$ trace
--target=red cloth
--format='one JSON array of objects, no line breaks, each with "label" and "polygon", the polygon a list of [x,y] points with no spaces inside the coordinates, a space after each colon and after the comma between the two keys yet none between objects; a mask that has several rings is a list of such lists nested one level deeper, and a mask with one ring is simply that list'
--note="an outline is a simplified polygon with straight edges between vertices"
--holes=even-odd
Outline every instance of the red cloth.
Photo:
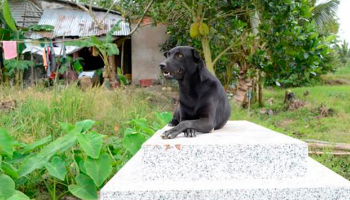
[{"label": "red cloth", "polygon": [[3,45],[4,53],[5,60],[13,59],[13,58],[17,57],[17,45],[16,41],[3,41]]}]

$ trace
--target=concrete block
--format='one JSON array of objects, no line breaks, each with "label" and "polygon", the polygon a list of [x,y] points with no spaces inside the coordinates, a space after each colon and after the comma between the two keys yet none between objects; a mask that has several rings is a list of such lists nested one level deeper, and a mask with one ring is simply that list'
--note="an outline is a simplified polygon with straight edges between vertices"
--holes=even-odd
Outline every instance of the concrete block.
[{"label": "concrete block", "polygon": [[304,177],[281,179],[256,179],[234,180],[225,180],[219,181],[215,180],[179,181],[168,180],[162,181],[144,181],[142,178],[142,152],[138,152],[102,189],[100,195],[100,200],[350,200],[350,182],[310,158],[307,159],[307,166],[308,170]]},{"label": "concrete block", "polygon": [[159,131],[142,146],[141,150],[100,190],[100,199],[105,200],[284,200],[350,200],[350,182],[307,156],[307,144],[303,142],[286,136],[246,121],[229,122],[223,129],[211,133],[199,135],[195,138],[185,138],[181,136],[173,140],[166,140],[160,139],[161,132],[170,128],[166,127]]},{"label": "concrete block", "polygon": [[257,179],[269,179],[273,178],[277,179],[293,177],[302,177],[306,172],[308,151],[307,144],[303,142],[246,121],[229,121],[224,128],[207,134],[199,134],[194,138],[186,138],[182,134],[176,138],[171,140],[163,140],[160,135],[171,127],[166,127],[159,131],[142,146],[142,158],[143,176],[144,180],[219,180],[242,179],[252,178]]}]

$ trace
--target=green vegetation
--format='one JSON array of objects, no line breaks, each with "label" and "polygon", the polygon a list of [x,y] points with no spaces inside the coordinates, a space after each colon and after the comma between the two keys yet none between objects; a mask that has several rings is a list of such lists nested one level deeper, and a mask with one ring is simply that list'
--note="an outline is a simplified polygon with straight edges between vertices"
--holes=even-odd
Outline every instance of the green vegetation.
[{"label": "green vegetation", "polygon": [[0,176],[1,185],[13,185],[13,187],[0,188],[0,194],[4,194],[5,200],[15,199],[18,195],[22,195],[24,199],[34,198],[41,199],[60,199],[64,196],[73,195],[82,199],[96,199],[98,191],[110,177],[126,163],[139,149],[142,143],[146,140],[157,130],[161,128],[171,120],[171,113],[161,111],[169,110],[169,101],[163,100],[162,102],[154,101],[156,94],[135,88],[122,89],[115,91],[108,91],[103,88],[96,88],[84,91],[74,86],[66,88],[47,89],[38,87],[26,90],[21,90],[17,88],[1,88],[0,103],[0,109],[3,114],[0,117]]},{"label": "green vegetation", "polygon": [[[99,5],[109,9],[118,9],[130,21],[141,19],[146,15],[152,17],[153,22],[161,22],[168,25],[169,40],[163,46],[163,51],[178,45],[190,45],[201,51],[207,65],[222,82],[228,92],[236,91],[231,120],[248,120],[277,131],[302,140],[313,139],[334,142],[350,143],[350,50],[347,42],[339,43],[334,35],[338,30],[337,18],[334,17],[339,0],[330,0],[316,5],[316,0],[279,1],[281,0],[232,1],[180,0],[158,1],[152,0],[132,1],[128,0],[114,1],[82,0],[91,5]],[[85,199],[96,199],[98,191],[114,173],[118,171],[140,148],[142,143],[171,119],[172,102],[165,92],[155,89],[143,89],[131,86],[118,88],[112,91],[99,87],[82,90],[75,85],[63,86],[58,82],[51,88],[37,86],[23,90],[23,70],[37,65],[33,62],[24,60],[22,56],[23,44],[18,44],[18,58],[4,62],[5,67],[0,70],[0,200],[59,199],[69,196]],[[118,46],[113,43],[112,32],[118,29],[118,24],[103,38],[91,37],[70,43],[79,46],[96,48],[106,67],[104,74],[105,80],[127,84],[127,79],[116,69],[111,69],[108,56],[119,54]],[[0,4],[0,39],[5,40],[23,40],[27,30],[17,27],[7,1],[3,0]],[[314,158],[346,178],[350,179],[350,156],[339,157],[323,154]],[[74,60],[70,58],[65,62],[59,62],[62,73],[73,61],[76,72],[83,69],[78,59]],[[295,96],[293,101],[285,103],[285,87],[297,87],[290,90]],[[30,30],[40,30],[51,31],[55,27],[41,26],[32,26]],[[10,77],[16,78],[16,87],[7,87]],[[312,87],[304,87],[319,84],[322,77],[324,85]],[[252,96],[253,102],[246,100]]]},{"label": "green vegetation", "polygon": [[346,65],[343,66],[336,69],[334,73],[329,73],[325,75],[322,76],[323,82],[334,85],[345,84],[350,85],[350,62],[347,62]]},{"label": "green vegetation", "polygon": [[[266,90],[265,108],[261,108],[257,105],[252,105],[249,111],[234,105],[231,120],[248,120],[274,130],[302,140],[311,139],[339,143],[350,143],[350,106],[349,102],[350,96],[350,85],[343,85],[339,86],[322,86],[295,88],[290,90],[295,94],[295,98],[305,102],[305,105],[293,110],[287,110],[284,102],[285,90],[277,89],[270,89]],[[320,162],[344,177],[350,180],[350,156],[335,156],[324,154],[321,156],[311,156]],[[332,109],[334,112],[327,115],[321,113],[321,103],[328,109]]]},{"label": "green vegetation", "polygon": [[[350,97],[350,85],[344,86],[322,86],[295,88],[290,90],[295,94],[295,98],[303,101],[306,104],[294,110],[286,110],[284,102],[285,90],[278,89],[270,90],[266,90],[266,99],[271,99],[268,101],[273,103],[265,103],[265,108],[260,108],[256,105],[252,105],[250,112],[233,105],[232,120],[248,120],[262,125],[281,132],[291,136],[303,139],[314,139],[335,142],[350,142],[350,136],[350,107],[349,101]],[[327,117],[321,115],[318,109],[322,104],[334,110],[334,115]],[[273,110],[273,114],[264,113],[263,110],[269,110]],[[304,96],[307,92],[308,96]]]}]

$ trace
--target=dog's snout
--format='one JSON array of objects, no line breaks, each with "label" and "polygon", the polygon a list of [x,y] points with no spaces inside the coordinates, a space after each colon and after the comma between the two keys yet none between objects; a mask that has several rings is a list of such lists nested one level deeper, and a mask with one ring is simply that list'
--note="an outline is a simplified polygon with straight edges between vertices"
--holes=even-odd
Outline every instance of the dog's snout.
[{"label": "dog's snout", "polygon": [[160,63],[160,65],[159,65],[161,69],[165,68],[166,66],[166,64],[164,63]]}]

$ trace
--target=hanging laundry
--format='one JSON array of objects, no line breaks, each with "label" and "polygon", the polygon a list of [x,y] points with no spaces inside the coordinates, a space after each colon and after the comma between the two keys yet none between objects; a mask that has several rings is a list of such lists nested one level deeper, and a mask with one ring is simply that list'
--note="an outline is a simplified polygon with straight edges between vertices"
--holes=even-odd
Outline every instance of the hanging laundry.
[{"label": "hanging laundry", "polygon": [[57,72],[56,71],[56,67],[55,54],[54,48],[52,44],[50,44],[51,60],[50,58],[51,62],[51,67],[53,68],[51,68],[53,73]]},{"label": "hanging laundry", "polygon": [[48,66],[47,71],[47,77],[50,77],[51,75],[51,64],[50,57],[51,53],[50,49],[48,45],[46,45],[45,48],[47,50],[46,57]]},{"label": "hanging laundry", "polygon": [[3,47],[5,56],[5,60],[13,59],[13,58],[17,57],[17,42],[15,41],[3,41]]},{"label": "hanging laundry", "polygon": [[46,45],[43,50],[42,59],[43,57],[43,64],[45,68],[46,71],[48,66],[46,52],[46,47],[45,49]]}]

